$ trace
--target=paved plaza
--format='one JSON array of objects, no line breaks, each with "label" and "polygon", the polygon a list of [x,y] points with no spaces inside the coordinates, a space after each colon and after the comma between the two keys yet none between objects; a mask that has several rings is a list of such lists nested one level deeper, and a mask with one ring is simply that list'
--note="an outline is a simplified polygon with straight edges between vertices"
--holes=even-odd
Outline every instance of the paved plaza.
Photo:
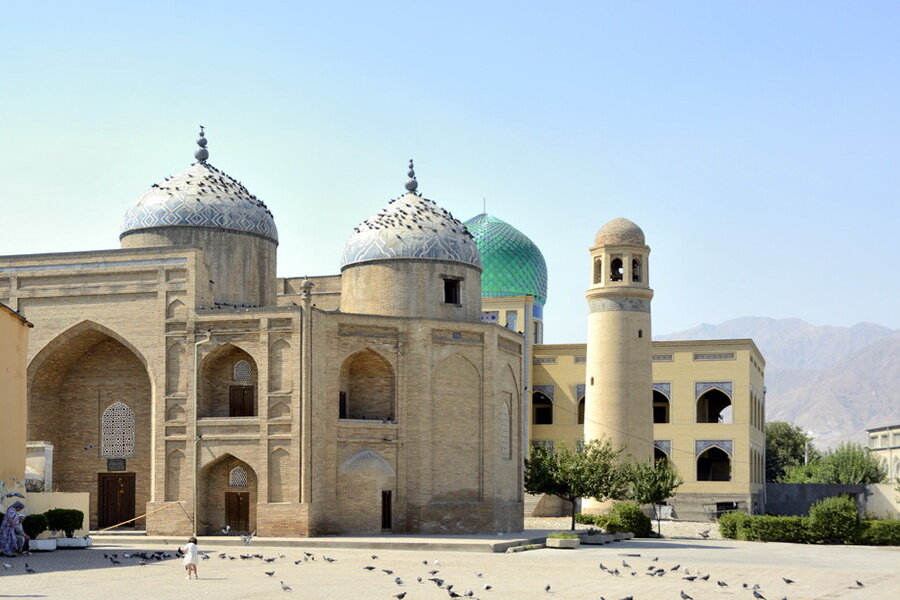
[{"label": "paved plaza", "polygon": [[[434,549],[415,550],[281,547],[266,546],[260,539],[249,546],[219,545],[201,539],[201,549],[211,557],[199,563],[200,580],[186,580],[180,558],[173,558],[140,566],[136,558],[125,558],[123,554],[144,551],[176,551],[174,543],[138,544],[105,540],[90,550],[66,550],[2,560],[13,568],[0,568],[0,598],[95,599],[159,599],[214,598],[218,600],[265,598],[286,595],[318,599],[391,599],[405,592],[405,600],[446,599],[452,595],[427,579],[436,576],[462,596],[470,589],[475,597],[494,600],[563,599],[617,600],[631,595],[636,600],[680,600],[680,590],[696,600],[723,598],[754,600],[753,590],[742,585],[759,585],[758,593],[768,600],[900,598],[900,548],[845,546],[818,546],[714,540],[639,540],[573,550],[536,549],[515,553],[463,552],[448,550],[437,538]],[[646,576],[648,567],[667,569],[664,576]],[[240,554],[259,554],[273,561],[238,558]],[[103,554],[116,554],[122,565],[113,565]],[[710,579],[689,581],[683,577],[708,575]],[[622,574],[612,575],[600,568],[600,563]],[[25,574],[25,562],[35,569],[35,574]],[[282,592],[281,580],[293,590]],[[784,582],[782,576],[797,581],[791,585]],[[220,553],[237,558],[219,558]]]}]

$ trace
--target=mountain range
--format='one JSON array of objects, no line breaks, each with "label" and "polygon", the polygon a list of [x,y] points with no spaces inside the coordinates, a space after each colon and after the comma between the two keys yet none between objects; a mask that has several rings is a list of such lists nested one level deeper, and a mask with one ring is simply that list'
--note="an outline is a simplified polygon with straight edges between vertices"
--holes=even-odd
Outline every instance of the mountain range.
[{"label": "mountain range", "polygon": [[799,319],[775,319],[763,317],[741,317],[717,325],[703,324],[687,330],[655,337],[661,340],[752,338],[765,357],[767,421],[789,421],[813,433],[817,447],[831,447],[843,441],[866,442],[865,429],[900,423],[900,331],[870,323],[860,323],[849,327],[815,326]]}]

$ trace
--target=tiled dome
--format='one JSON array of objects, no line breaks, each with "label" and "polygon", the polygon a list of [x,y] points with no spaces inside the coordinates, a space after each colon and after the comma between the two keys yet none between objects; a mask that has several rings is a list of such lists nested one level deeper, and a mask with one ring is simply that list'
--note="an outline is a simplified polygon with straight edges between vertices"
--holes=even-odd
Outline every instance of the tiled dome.
[{"label": "tiled dome", "polygon": [[120,239],[130,233],[141,230],[168,227],[212,228],[230,230],[258,235],[277,243],[278,235],[272,214],[265,205],[253,195],[239,182],[206,162],[209,155],[203,126],[197,141],[198,149],[194,155],[198,161],[183,171],[153,186],[138,199],[127,211],[122,221]]},{"label": "tiled dome", "polygon": [[190,227],[226,229],[259,235],[277,243],[278,237],[273,216],[264,203],[251,194],[241,183],[206,162],[197,162],[181,172],[153,186],[130,207],[123,218],[120,237],[137,230],[165,227]]},{"label": "tiled dome", "polygon": [[390,202],[380,211],[354,228],[354,232],[345,245],[342,260],[342,269],[351,265],[368,261],[402,259],[421,259],[467,263],[476,266],[481,265],[477,246],[465,226],[449,212],[415,192],[417,184],[410,166],[410,179],[407,183],[408,193]]},{"label": "tiled dome", "polygon": [[545,260],[539,248],[525,235],[509,224],[493,216],[483,213],[465,222],[465,224],[474,237],[480,253],[483,267],[482,280],[482,297],[494,297],[528,295],[534,296],[536,304],[545,305],[547,297],[547,269]]}]

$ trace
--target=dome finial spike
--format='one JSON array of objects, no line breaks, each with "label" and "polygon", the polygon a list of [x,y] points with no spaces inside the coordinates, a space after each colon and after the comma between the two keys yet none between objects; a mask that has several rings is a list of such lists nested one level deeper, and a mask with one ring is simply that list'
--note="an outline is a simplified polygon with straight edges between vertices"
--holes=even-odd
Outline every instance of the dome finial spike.
[{"label": "dome finial spike", "polygon": [[205,163],[209,156],[209,152],[206,147],[207,145],[207,141],[205,137],[205,130],[204,126],[200,125],[200,129],[199,138],[196,142],[199,148],[194,155],[197,160],[202,163]]},{"label": "dome finial spike", "polygon": [[405,185],[405,189],[410,192],[416,192],[418,185],[418,183],[415,177],[414,164],[413,159],[409,159],[409,164],[408,179]]}]

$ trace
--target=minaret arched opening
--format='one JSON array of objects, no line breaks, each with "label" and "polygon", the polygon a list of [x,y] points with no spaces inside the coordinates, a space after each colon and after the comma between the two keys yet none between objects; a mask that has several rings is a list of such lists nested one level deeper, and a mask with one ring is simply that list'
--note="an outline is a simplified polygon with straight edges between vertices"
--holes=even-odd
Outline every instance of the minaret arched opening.
[{"label": "minaret arched opening", "polygon": [[617,282],[623,281],[624,277],[624,272],[623,263],[622,258],[616,257],[611,260],[610,265],[610,281]]}]

